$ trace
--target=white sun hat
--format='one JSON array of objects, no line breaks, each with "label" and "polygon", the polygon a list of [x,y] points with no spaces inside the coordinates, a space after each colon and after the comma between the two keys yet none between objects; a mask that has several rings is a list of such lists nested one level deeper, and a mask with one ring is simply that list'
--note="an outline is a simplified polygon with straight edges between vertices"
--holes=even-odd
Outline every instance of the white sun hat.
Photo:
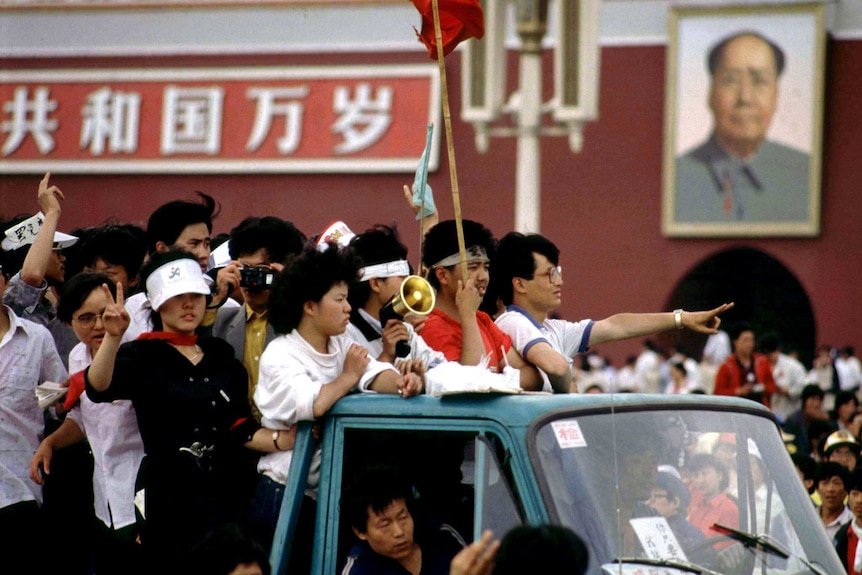
[{"label": "white sun hat", "polygon": [[187,293],[210,295],[211,291],[204,279],[199,263],[195,259],[181,258],[167,263],[154,270],[147,279],[146,286],[148,297],[152,309],[157,311],[167,300],[175,296]]}]

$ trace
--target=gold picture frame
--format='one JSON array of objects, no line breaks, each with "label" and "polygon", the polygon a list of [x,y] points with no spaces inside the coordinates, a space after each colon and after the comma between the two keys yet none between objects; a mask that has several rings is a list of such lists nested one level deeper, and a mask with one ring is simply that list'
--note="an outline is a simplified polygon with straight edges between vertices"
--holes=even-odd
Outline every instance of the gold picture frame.
[{"label": "gold picture frame", "polygon": [[675,7],[670,12],[670,40],[667,54],[662,199],[662,234],[671,237],[812,237],[820,234],[820,213],[825,43],[823,7],[819,4],[753,6]]}]

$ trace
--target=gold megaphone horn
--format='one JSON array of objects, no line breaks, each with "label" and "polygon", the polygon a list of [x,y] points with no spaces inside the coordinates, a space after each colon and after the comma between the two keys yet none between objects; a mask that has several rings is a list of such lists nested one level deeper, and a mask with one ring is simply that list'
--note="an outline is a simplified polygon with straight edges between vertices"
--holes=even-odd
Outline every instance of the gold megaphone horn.
[{"label": "gold megaphone horn", "polygon": [[[412,313],[419,315],[428,315],[434,307],[436,299],[435,292],[427,280],[417,275],[412,275],[405,278],[400,286],[399,290],[381,310],[380,319],[383,324],[389,319],[403,319],[407,314]],[[384,309],[387,316],[384,320]]]},{"label": "gold megaphone horn", "polygon": [[[391,319],[403,320],[406,315],[411,313],[419,315],[428,315],[434,307],[436,299],[435,291],[426,279],[416,275],[411,275],[404,279],[398,291],[380,311],[378,316],[383,327]],[[410,347],[405,339],[396,343],[396,357],[405,357],[409,355]]]}]

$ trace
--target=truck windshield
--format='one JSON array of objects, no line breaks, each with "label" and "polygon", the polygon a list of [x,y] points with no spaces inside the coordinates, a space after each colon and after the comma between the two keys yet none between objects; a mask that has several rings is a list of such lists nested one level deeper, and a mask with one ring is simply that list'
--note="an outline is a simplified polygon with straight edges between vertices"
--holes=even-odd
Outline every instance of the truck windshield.
[{"label": "truck windshield", "polygon": [[[774,421],[752,413],[690,409],[639,411],[621,409],[604,413],[561,415],[541,424],[532,438],[531,455],[552,520],[570,527],[586,541],[591,554],[590,573],[651,573],[714,572],[738,575],[841,572],[841,567],[812,504],[792,464]],[[664,560],[677,561],[677,567],[654,566]],[[734,534],[716,525],[754,536],[750,538]]]}]

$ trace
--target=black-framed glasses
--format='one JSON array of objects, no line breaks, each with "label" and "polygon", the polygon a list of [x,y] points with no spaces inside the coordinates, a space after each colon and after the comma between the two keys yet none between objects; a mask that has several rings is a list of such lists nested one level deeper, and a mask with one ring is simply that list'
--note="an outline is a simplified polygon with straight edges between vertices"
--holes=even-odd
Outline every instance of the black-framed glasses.
[{"label": "black-framed glasses", "polygon": [[84,328],[92,328],[95,324],[97,319],[102,321],[102,314],[89,313],[85,313],[71,319],[75,321]]},{"label": "black-framed glasses", "polygon": [[562,266],[558,266],[551,268],[545,272],[533,274],[533,276],[525,279],[534,279],[537,277],[546,276],[551,284],[555,283],[562,278]]}]

